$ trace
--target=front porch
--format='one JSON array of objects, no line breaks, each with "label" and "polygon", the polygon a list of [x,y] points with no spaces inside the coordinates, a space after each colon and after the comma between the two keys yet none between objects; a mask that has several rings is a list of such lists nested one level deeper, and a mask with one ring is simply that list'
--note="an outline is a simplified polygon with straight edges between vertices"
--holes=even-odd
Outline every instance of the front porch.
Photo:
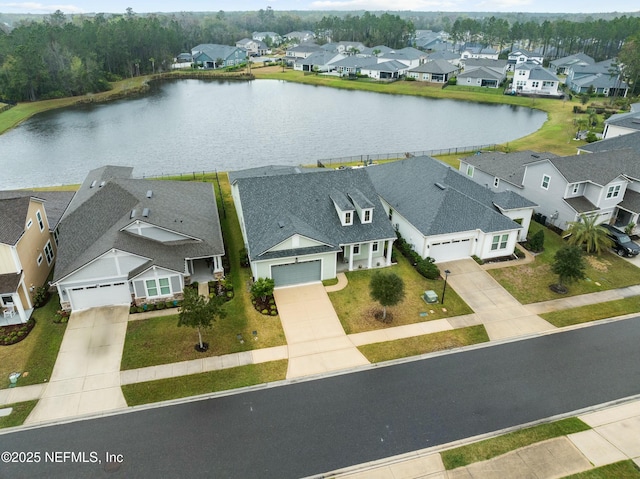
[{"label": "front porch", "polygon": [[24,310],[24,321],[18,311],[13,310],[5,309],[2,310],[2,316],[0,316],[0,327],[13,325],[22,324],[29,320],[33,312],[33,308]]},{"label": "front porch", "polygon": [[216,280],[224,277],[224,270],[222,266],[222,261],[221,257],[215,256],[214,257],[194,259],[187,260],[188,266],[188,270],[190,273],[190,281],[191,283],[195,282],[202,283]]},{"label": "front porch", "polygon": [[368,260],[354,260],[351,270],[349,268],[349,263],[342,261],[338,261],[336,268],[336,273],[341,273],[350,271],[361,270],[371,269],[382,268],[389,266],[385,261],[381,261],[373,262],[370,267]]}]

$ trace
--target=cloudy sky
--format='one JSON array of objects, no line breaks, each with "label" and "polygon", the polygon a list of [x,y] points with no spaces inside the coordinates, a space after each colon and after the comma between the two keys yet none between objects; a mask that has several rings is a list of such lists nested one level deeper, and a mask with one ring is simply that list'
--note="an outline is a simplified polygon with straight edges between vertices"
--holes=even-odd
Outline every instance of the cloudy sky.
[{"label": "cloudy sky", "polygon": [[633,12],[640,11],[640,6],[637,0],[565,0],[561,1],[555,0],[261,0],[182,0],[178,1],[122,0],[68,0],[64,3],[60,2],[14,1],[0,0],[0,13],[32,13],[45,14],[60,10],[67,14],[101,12],[124,13],[129,6],[136,12],[219,11],[238,11],[257,10],[270,6],[275,10],[367,10],[371,11],[398,10],[459,12],[464,11],[509,12],[591,13],[596,12]]}]

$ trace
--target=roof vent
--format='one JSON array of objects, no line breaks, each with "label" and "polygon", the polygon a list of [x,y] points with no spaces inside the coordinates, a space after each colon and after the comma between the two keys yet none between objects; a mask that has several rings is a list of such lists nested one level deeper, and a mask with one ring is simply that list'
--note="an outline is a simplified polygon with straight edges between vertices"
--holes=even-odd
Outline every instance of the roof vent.
[{"label": "roof vent", "polygon": [[149,208],[144,208],[142,214],[143,217],[149,217],[150,212]]},{"label": "roof vent", "polygon": [[148,190],[146,194],[147,199],[148,198],[152,198],[153,192],[152,194],[152,190]]},{"label": "roof vent", "polygon": [[441,183],[437,182],[436,181],[435,186],[442,190],[444,190],[447,188]]},{"label": "roof vent", "polygon": [[133,219],[136,215],[137,213],[136,209],[132,209],[130,215],[130,219]]},{"label": "roof vent", "polygon": [[90,188],[96,187],[95,186],[97,182],[97,180],[93,180],[90,186]]},{"label": "roof vent", "polygon": [[540,158],[540,156],[536,154],[535,154],[530,155],[534,158]]},{"label": "roof vent", "polygon": [[279,228],[283,228],[285,226],[284,222],[280,220],[279,222],[278,220],[278,224]]},{"label": "roof vent", "polygon": [[101,189],[106,183],[106,181],[102,181],[99,186]]}]

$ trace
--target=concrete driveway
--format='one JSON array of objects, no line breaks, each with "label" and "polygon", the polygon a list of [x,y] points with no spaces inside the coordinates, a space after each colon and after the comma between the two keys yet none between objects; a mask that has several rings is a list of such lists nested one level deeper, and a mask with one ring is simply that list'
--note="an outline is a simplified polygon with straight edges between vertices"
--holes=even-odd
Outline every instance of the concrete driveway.
[{"label": "concrete driveway", "polygon": [[321,283],[275,289],[274,296],[287,341],[289,358],[287,378],[292,378],[324,373],[369,364],[367,360],[346,335],[324,287]]},{"label": "concrete driveway", "polygon": [[485,327],[491,340],[496,340],[531,334],[554,329],[554,326],[528,310],[514,298],[490,275],[485,271],[472,259],[462,260],[437,264],[441,272],[449,269],[451,272],[448,278],[448,283],[474,311],[478,319]]},{"label": "concrete driveway", "polygon": [[86,414],[93,414],[127,407],[120,385],[120,366],[127,326],[129,306],[113,306],[96,308],[73,313],[70,318],[52,374],[40,400],[25,422],[27,424],[73,417]]}]

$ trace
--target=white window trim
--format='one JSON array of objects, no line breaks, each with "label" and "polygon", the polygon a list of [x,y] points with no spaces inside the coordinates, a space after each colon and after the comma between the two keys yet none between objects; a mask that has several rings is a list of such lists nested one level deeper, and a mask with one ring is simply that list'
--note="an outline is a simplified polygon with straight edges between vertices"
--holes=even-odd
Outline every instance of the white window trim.
[{"label": "white window trim", "polygon": [[54,257],[54,252],[50,241],[48,240],[44,248],[44,252],[47,260],[47,264],[49,265],[53,262],[55,255]]},{"label": "white window trim", "polygon": [[466,173],[468,177],[473,177],[474,171],[474,167],[471,165],[467,165]]},{"label": "white window trim", "polygon": [[493,186],[496,188],[500,187],[499,186],[499,183],[500,181],[498,177],[496,177],[494,178],[494,182]]},{"label": "white window trim", "polygon": [[621,189],[621,185],[612,185],[614,186],[609,186],[606,195],[606,199],[617,198],[619,195]]},{"label": "white window trim", "polygon": [[37,258],[37,264],[39,267],[42,263],[43,261],[43,255],[41,252]]},{"label": "white window trim", "polygon": [[41,232],[44,231],[44,222],[40,211],[39,209],[36,213],[36,218],[39,224],[39,227]]},{"label": "white window trim", "polygon": [[379,246],[378,242],[374,242],[373,244],[372,242],[372,250],[373,252],[377,252],[379,250]]},{"label": "white window trim", "polygon": [[348,211],[344,213],[344,225],[352,225],[353,223],[353,213],[352,211]]},{"label": "white window trim", "polygon": [[360,244],[356,244],[352,245],[352,255],[359,255],[360,253]]},{"label": "white window trim", "polygon": [[577,194],[579,190],[579,184],[577,183],[573,185],[572,194]]},{"label": "white window trim", "polygon": [[372,221],[372,210],[370,209],[365,209],[363,213],[363,223],[371,223]]},{"label": "white window trim", "polygon": [[32,219],[29,219],[26,225],[26,228],[29,229],[30,229],[33,223]]},{"label": "white window trim", "polygon": [[[550,189],[549,188],[551,178],[550,176],[545,174],[542,178],[541,187],[542,188],[546,190]],[[545,184],[545,178],[547,179],[546,182],[546,187]]]},{"label": "white window trim", "polygon": [[491,251],[497,251],[507,249],[508,245],[509,234],[503,234],[501,235],[496,235],[492,236]]},{"label": "white window trim", "polygon": [[[144,282],[145,291],[147,296],[145,297],[153,298],[160,297],[164,297],[171,296],[172,292],[170,278],[166,277],[167,278],[157,278],[145,279]],[[154,282],[157,293],[154,295],[149,294],[149,287],[147,283],[151,281]],[[161,280],[167,280],[167,286],[169,289],[169,293],[162,293],[162,287],[159,282]]]}]

